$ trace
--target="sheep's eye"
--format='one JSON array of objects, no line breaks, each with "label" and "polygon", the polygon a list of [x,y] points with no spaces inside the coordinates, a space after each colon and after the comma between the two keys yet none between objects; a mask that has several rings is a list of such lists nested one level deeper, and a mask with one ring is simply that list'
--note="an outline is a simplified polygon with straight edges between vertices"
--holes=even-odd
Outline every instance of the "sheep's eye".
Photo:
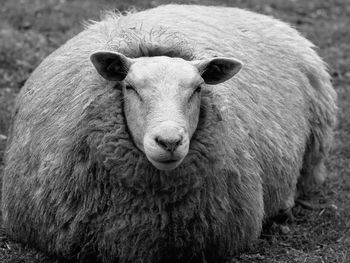
[{"label": "sheep's eye", "polygon": [[195,89],[194,94],[197,93],[201,92],[201,88],[202,90],[201,86],[199,86]]},{"label": "sheep's eye", "polygon": [[134,89],[135,88],[130,85],[126,85],[125,88],[126,90],[131,91],[135,91],[136,93],[136,90]]},{"label": "sheep's eye", "polygon": [[125,87],[125,90],[129,92],[132,92],[134,94],[142,101],[142,98],[136,89],[132,86],[127,84]]},{"label": "sheep's eye", "polygon": [[189,101],[193,99],[195,96],[195,95],[200,93],[201,91],[201,86],[198,86],[193,92],[189,99]]}]

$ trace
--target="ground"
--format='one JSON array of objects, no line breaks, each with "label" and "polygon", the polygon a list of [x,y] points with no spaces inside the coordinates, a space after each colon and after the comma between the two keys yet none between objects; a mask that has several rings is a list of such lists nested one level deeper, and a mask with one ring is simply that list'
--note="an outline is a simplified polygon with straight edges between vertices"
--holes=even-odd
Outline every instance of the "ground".
[{"label": "ground", "polygon": [[[324,185],[318,189],[306,200],[297,204],[293,211],[295,220],[281,224],[273,223],[270,227],[266,228],[258,241],[248,252],[230,261],[238,263],[259,262],[295,262],[312,263],[325,262],[350,263],[350,114],[350,36],[349,32],[350,16],[350,0],[321,1],[283,0],[190,0],[176,2],[187,3],[225,5],[246,8],[279,18],[294,26],[319,47],[317,51],[329,65],[329,70],[333,78],[333,83],[338,95],[339,119],[335,134],[334,146],[327,161],[329,177]],[[0,13],[0,175],[3,168],[3,156],[14,98],[34,68],[51,52],[71,37],[83,29],[82,21],[89,19],[98,19],[101,10],[117,8],[122,11],[132,6],[139,10],[174,1],[112,0],[1,0]],[[51,263],[59,261],[11,241],[3,234],[4,230],[0,228],[0,262],[6,263],[25,262],[46,262]]]}]

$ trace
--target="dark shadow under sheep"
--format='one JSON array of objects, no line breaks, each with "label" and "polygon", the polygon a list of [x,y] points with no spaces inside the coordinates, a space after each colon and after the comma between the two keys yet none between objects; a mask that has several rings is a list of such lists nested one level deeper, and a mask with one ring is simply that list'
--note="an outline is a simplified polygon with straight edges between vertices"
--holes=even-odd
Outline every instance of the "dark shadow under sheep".
[{"label": "dark shadow under sheep", "polygon": [[3,224],[11,238],[67,260],[101,262],[219,262],[238,254],[259,236],[264,220],[292,207],[297,194],[324,180],[325,172],[323,162],[331,145],[336,112],[336,97],[323,62],[314,51],[312,44],[287,25],[275,19],[235,8],[168,5],[124,16],[109,14],[100,22],[92,23],[82,32],[45,59],[28,80],[19,95],[6,153],[2,195]]}]

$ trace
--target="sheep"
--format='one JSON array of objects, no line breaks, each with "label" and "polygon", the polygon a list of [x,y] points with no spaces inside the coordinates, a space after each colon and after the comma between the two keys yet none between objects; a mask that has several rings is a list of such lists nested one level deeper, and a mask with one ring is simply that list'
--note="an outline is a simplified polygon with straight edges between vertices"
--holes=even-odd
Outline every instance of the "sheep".
[{"label": "sheep", "polygon": [[188,5],[166,5],[144,11],[125,14],[108,13],[100,22],[90,22],[84,30],[46,58],[32,74],[19,94],[6,153],[2,192],[2,212],[4,227],[11,238],[66,260],[85,262],[221,262],[239,254],[257,239],[266,220],[293,207],[295,198],[326,178],[324,162],[332,143],[332,132],[336,119],[336,96],[324,63],[314,50],[314,45],[285,23],[270,17],[235,8]]}]

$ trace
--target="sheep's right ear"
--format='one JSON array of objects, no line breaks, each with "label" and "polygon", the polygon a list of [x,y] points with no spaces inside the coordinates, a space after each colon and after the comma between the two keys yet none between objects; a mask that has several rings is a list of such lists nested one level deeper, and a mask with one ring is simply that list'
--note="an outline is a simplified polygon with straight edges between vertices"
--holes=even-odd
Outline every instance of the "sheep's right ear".
[{"label": "sheep's right ear", "polygon": [[192,64],[197,67],[198,70],[206,84],[210,84],[212,85],[221,83],[229,79],[239,72],[242,68],[242,64],[239,60],[232,58],[220,57],[216,57],[208,60],[193,61]]},{"label": "sheep's right ear", "polygon": [[124,79],[127,75],[130,67],[132,63],[131,59],[128,58],[122,54],[116,52],[108,51],[97,51],[90,56],[90,60],[99,74],[104,78],[111,81],[120,81]]}]

